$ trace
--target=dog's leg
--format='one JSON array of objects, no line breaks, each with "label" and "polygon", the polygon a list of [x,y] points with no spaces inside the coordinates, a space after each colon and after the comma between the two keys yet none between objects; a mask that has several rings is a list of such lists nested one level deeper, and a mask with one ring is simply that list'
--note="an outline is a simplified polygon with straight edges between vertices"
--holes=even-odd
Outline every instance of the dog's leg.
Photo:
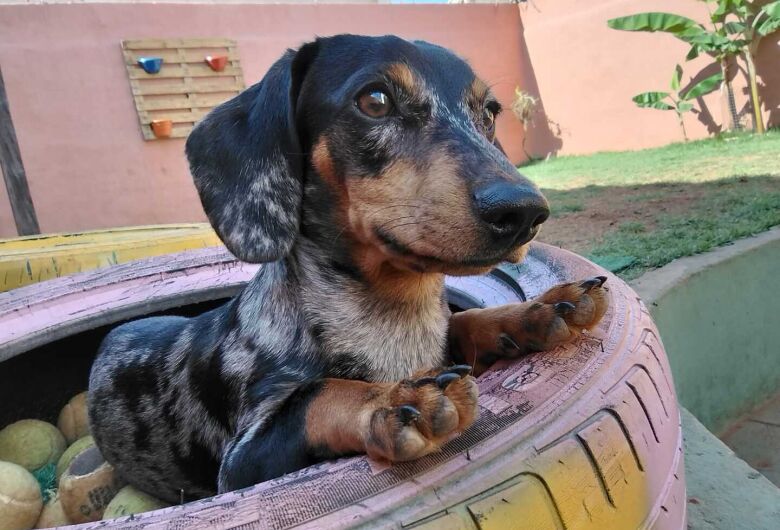
[{"label": "dog's leg", "polygon": [[449,321],[449,347],[451,357],[454,361],[474,366],[475,375],[479,375],[499,358],[512,358],[534,351],[544,351],[576,338],[583,329],[589,329],[597,325],[607,310],[608,304],[604,277],[600,276],[583,281],[563,284],[554,287],[533,301],[518,303],[483,309],[473,309],[454,314]]},{"label": "dog's leg", "polygon": [[264,426],[245,429],[228,447],[220,471],[219,492],[235,490],[299,469],[325,459],[343,455],[365,453],[376,459],[391,462],[412,460],[437,450],[443,442],[470,426],[477,416],[477,388],[474,378],[468,375],[469,367],[455,366],[448,369],[421,374],[416,378],[394,383],[370,383],[354,380],[326,379],[299,389]]}]

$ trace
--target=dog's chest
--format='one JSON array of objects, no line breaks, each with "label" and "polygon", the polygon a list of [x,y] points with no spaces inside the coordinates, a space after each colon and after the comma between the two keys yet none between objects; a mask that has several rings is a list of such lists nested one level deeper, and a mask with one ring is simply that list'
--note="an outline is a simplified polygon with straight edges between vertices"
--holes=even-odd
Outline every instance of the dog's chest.
[{"label": "dog's chest", "polygon": [[318,316],[322,328],[321,343],[325,356],[335,359],[348,371],[352,366],[343,366],[353,364],[356,372],[369,380],[390,382],[409,377],[415,372],[440,366],[444,360],[448,317],[439,303],[421,305],[385,304],[368,303],[364,300],[346,296],[334,301],[329,311],[322,311]]}]

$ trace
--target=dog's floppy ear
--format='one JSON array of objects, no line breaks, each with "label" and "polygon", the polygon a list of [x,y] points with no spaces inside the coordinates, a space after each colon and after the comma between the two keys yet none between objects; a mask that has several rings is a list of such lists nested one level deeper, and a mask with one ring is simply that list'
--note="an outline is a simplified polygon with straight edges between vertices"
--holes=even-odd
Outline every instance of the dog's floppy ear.
[{"label": "dog's floppy ear", "polygon": [[208,219],[227,248],[240,260],[253,263],[274,261],[286,256],[298,236],[303,188],[302,177],[304,159],[295,124],[295,110],[298,94],[307,69],[316,55],[317,43],[304,45],[298,52],[290,50],[274,64],[260,82],[212,110],[192,131],[186,143],[186,151],[194,181]]}]

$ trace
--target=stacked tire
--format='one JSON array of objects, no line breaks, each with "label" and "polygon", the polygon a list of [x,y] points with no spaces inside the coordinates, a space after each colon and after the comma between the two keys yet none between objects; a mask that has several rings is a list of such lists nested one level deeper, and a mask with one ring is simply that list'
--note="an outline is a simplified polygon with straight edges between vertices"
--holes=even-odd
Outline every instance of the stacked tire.
[{"label": "stacked tire", "polygon": [[[362,456],[325,463],[243,490],[172,508],[73,528],[282,528],[395,527],[429,529],[544,529],[613,530],[648,529],[681,530],[685,528],[685,494],[680,417],[669,366],[657,331],[644,305],[624,282],[581,257],[547,245],[535,244],[525,262],[479,278],[448,278],[448,291],[454,305],[492,305],[533,298],[556,283],[607,274],[611,308],[597,329],[574,343],[512,362],[501,361],[479,379],[481,416],[475,425],[436,454],[400,465],[381,466]],[[87,329],[181,305],[217,299],[237,292],[257,268],[237,262],[222,249],[204,249],[140,261],[51,281],[0,294],[0,361],[24,353],[36,346]]]}]

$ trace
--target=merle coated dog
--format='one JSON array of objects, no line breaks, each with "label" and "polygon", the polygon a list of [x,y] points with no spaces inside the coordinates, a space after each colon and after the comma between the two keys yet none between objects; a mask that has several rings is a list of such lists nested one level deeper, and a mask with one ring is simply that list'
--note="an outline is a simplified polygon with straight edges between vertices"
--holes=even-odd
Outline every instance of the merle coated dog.
[{"label": "merle coated dog", "polygon": [[516,172],[495,137],[495,120],[502,106],[465,62],[441,46],[398,38],[343,35],[319,39],[283,55],[260,82],[212,111],[191,133],[186,148],[194,181],[209,220],[229,250],[243,261],[266,263],[240,294],[223,306],[193,318],[153,317],[118,326],[106,337],[91,372],[88,407],[93,435],[105,457],[131,484],[170,503],[249,486],[334,456],[361,453],[390,462],[414,459],[431,452],[472,423],[477,415],[477,389],[470,367],[478,374],[495,358],[548,349],[597,324],[607,308],[602,276],[556,287],[534,301],[451,314],[444,296],[443,276],[483,274],[502,261],[519,262],[548,214],[548,204],[535,186]]}]

